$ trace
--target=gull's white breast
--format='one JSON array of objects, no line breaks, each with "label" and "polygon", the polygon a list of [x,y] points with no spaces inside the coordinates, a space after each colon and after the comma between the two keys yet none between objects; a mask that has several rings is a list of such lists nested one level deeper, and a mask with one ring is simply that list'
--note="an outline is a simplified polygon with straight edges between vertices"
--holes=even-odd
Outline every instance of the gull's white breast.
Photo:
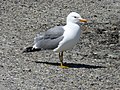
[{"label": "gull's white breast", "polygon": [[53,50],[55,51],[59,51],[57,52],[64,51],[70,49],[72,49],[79,40],[80,36],[80,29],[79,25],[75,24],[70,24],[72,25],[67,25],[63,27],[65,31],[63,35],[64,37],[62,41],[61,41],[56,49]]}]

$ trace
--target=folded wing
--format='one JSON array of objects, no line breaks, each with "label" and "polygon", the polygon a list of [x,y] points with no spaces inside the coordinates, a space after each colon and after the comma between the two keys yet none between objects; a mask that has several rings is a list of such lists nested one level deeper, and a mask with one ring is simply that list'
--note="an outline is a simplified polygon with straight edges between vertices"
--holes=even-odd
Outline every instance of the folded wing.
[{"label": "folded wing", "polygon": [[35,47],[37,49],[44,49],[42,50],[50,49],[54,49],[58,47],[60,41],[64,38],[63,35],[64,31],[63,26],[57,26],[53,28],[52,28],[47,31],[46,31],[44,35],[36,35],[38,36],[34,38],[34,44],[33,49]]}]

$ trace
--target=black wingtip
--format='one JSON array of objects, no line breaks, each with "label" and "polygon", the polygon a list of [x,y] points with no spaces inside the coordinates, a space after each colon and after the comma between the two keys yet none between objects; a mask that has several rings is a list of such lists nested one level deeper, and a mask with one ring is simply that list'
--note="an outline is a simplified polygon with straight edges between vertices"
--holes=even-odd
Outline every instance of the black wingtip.
[{"label": "black wingtip", "polygon": [[28,48],[24,49],[22,53],[32,52],[33,51],[33,47],[26,47]]},{"label": "black wingtip", "polygon": [[33,52],[42,50],[40,49],[36,49],[32,47],[28,47],[24,50],[23,51],[22,53]]}]

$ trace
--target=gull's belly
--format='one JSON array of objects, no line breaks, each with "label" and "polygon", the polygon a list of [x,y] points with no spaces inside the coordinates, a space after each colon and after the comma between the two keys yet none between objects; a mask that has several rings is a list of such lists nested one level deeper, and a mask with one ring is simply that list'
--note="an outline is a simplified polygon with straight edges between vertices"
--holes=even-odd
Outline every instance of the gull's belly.
[{"label": "gull's belly", "polygon": [[[63,39],[63,43],[61,44],[64,44],[60,46],[62,46],[61,49],[62,50],[72,49],[76,44],[79,40],[80,34],[79,30],[73,32],[69,32],[65,33],[64,37],[66,37]],[[67,35],[66,36],[66,34],[67,34]]]},{"label": "gull's belly", "polygon": [[55,49],[53,50],[56,51],[60,51],[58,52],[63,51],[70,49],[72,49],[79,40],[80,36],[80,30],[78,29],[75,30],[71,30],[65,31],[63,35],[64,37],[64,39],[60,42],[58,47]]}]

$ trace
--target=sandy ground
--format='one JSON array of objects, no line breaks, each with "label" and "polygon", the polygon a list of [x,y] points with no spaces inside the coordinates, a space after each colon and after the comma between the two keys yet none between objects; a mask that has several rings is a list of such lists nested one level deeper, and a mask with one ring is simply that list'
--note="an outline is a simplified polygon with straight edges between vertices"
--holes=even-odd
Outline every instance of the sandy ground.
[{"label": "sandy ground", "polygon": [[[120,0],[0,0],[0,90],[120,90],[120,45],[119,41],[120,31]],[[88,19],[88,23],[81,26],[83,30],[81,34],[79,43],[71,50],[64,52],[64,62],[71,68],[67,69],[60,69],[59,64],[58,53],[54,53],[53,51],[45,51],[23,54],[22,55],[22,50],[26,47],[32,45],[35,35],[52,27],[58,25],[65,25],[65,21],[66,17],[71,11],[74,11],[80,13],[82,17]]]}]

